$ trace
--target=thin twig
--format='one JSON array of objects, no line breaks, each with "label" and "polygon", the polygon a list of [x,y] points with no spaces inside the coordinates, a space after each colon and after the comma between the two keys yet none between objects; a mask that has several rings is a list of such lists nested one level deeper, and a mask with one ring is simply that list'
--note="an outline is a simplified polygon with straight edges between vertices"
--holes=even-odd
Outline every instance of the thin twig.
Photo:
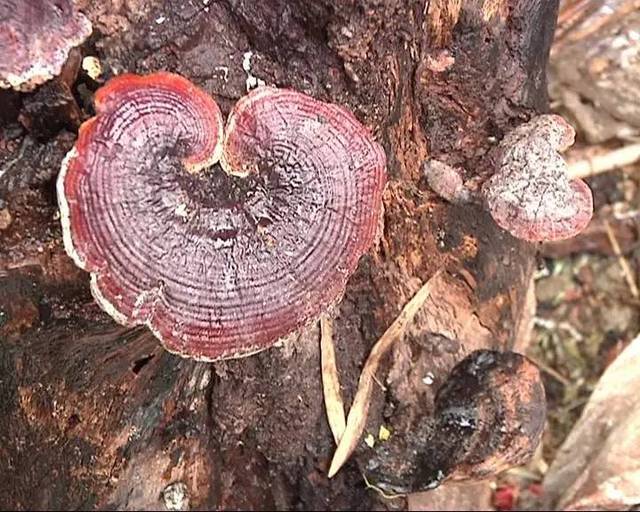
[{"label": "thin twig", "polygon": [[333,477],[348,459],[356,447],[364,429],[366,423],[375,373],[383,357],[397,340],[403,337],[408,326],[430,295],[433,284],[442,271],[438,271],[417,292],[404,307],[400,314],[373,347],[363,368],[359,381],[357,391],[347,417],[346,428],[334,455],[328,474],[329,478]]},{"label": "thin twig", "polygon": [[604,224],[610,244],[617,258],[632,295],[636,299],[640,297],[640,293],[634,277],[633,272],[627,260],[622,253],[618,241],[612,228],[609,222],[605,220]]},{"label": "thin twig", "polygon": [[380,391],[386,392],[387,390],[387,389],[374,374],[372,377],[374,381],[379,387],[382,390]]},{"label": "thin twig", "polygon": [[579,342],[585,339],[583,334],[575,327],[570,323],[566,321],[559,322],[553,321],[555,320],[539,317],[534,317],[534,325],[535,325],[552,332],[561,330],[566,332],[574,339]]},{"label": "thin twig", "polygon": [[545,373],[549,375],[562,384],[566,387],[570,387],[572,382],[554,369],[541,361],[536,359],[529,355],[528,357]]}]

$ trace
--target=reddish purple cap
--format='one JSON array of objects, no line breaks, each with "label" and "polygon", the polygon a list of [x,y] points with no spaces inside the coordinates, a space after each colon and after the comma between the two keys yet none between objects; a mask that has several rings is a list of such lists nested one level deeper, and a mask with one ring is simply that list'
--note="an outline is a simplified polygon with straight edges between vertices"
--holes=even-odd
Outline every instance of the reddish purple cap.
[{"label": "reddish purple cap", "polygon": [[118,322],[128,325],[147,324],[169,351],[204,361],[240,357],[263,350],[316,318],[342,296],[347,280],[377,235],[382,211],[382,194],[386,180],[386,162],[383,150],[349,111],[293,91],[261,87],[241,99],[230,114],[224,136],[221,113],[213,99],[185,79],[167,72],[147,76],[123,75],[112,80],[95,95],[97,116],[82,125],[77,143],[65,160],[57,185],[66,250],[78,265],[92,274],[92,289],[97,302]]},{"label": "reddish purple cap", "polygon": [[586,183],[579,179],[569,180],[566,163],[558,152],[567,148],[573,143],[575,136],[574,129],[558,115],[542,115],[520,126],[508,134],[500,144],[497,171],[484,185],[483,192],[491,214],[496,223],[515,237],[530,241],[550,241],[569,238],[576,235],[586,227],[593,214],[593,195]]},{"label": "reddish purple cap", "polygon": [[71,49],[80,44],[91,34],[92,28],[88,19],[76,10],[72,0],[0,0],[0,88],[11,88],[22,91],[28,91],[59,74]]}]

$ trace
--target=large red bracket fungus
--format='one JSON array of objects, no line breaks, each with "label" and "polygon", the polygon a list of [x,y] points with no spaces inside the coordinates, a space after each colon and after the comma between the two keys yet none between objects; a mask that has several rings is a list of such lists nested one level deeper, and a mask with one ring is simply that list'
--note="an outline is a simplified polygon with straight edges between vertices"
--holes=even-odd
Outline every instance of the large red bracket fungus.
[{"label": "large red bracket fungus", "polygon": [[76,10],[72,0],[0,0],[0,88],[11,88],[21,91],[28,91],[59,74],[71,49],[81,44],[92,32],[91,24],[87,18]]},{"label": "large red bracket fungus", "polygon": [[592,217],[593,209],[592,193],[586,183],[579,179],[569,180],[566,162],[559,153],[572,145],[575,137],[574,129],[558,115],[541,115],[515,129],[506,135],[498,149],[498,163],[496,173],[484,184],[483,193],[491,214],[496,223],[515,237],[529,241],[549,241],[569,238],[576,235],[586,227]]},{"label": "large red bracket fungus", "polygon": [[112,80],[95,95],[96,116],[82,125],[76,145],[64,161],[57,185],[66,250],[80,267],[91,272],[91,287],[97,303],[117,321],[126,325],[147,324],[169,351],[204,361],[238,357],[258,352],[309,323],[340,298],[349,277],[378,234],[382,209],[382,194],[386,180],[385,153],[353,115],[339,106],[324,103],[297,92],[261,86],[237,102],[223,131],[222,114],[213,99],[185,79],[165,72],[147,76],[123,75]]}]

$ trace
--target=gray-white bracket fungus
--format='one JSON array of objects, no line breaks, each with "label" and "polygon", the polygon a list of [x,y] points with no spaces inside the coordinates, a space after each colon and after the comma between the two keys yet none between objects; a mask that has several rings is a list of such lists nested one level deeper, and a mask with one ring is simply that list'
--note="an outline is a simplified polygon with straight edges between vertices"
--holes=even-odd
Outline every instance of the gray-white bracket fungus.
[{"label": "gray-white bracket fungus", "polygon": [[593,198],[589,187],[581,179],[570,180],[566,163],[559,153],[573,144],[575,133],[572,127],[559,115],[541,115],[518,127],[506,135],[498,148],[498,159],[496,172],[485,184],[482,191],[489,210],[496,223],[515,237],[529,241],[551,241],[573,237],[585,228],[591,219],[593,211]]}]

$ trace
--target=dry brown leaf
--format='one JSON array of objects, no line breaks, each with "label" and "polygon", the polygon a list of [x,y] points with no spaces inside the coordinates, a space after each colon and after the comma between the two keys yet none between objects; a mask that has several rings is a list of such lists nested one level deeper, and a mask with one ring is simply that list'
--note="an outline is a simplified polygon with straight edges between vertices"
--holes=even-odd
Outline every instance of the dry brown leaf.
[{"label": "dry brown leaf", "polygon": [[432,285],[436,277],[442,272],[438,271],[420,288],[404,307],[400,314],[373,347],[369,356],[363,368],[359,381],[357,391],[347,417],[346,428],[334,455],[328,474],[329,478],[333,477],[348,459],[356,447],[364,429],[368,413],[372,388],[375,381],[375,374],[383,357],[395,341],[403,337],[407,327],[429,296],[431,292]]},{"label": "dry brown leaf", "polygon": [[562,447],[547,474],[544,483],[546,504],[550,509],[573,510],[621,510],[640,503],[640,392],[640,334],[631,343],[609,367],[599,381],[580,418]]},{"label": "dry brown leaf", "polygon": [[320,318],[321,336],[321,366],[322,372],[323,392],[328,422],[337,446],[345,430],[346,424],[344,405],[340,389],[340,385],[335,356],[333,337],[333,321],[325,315]]}]

